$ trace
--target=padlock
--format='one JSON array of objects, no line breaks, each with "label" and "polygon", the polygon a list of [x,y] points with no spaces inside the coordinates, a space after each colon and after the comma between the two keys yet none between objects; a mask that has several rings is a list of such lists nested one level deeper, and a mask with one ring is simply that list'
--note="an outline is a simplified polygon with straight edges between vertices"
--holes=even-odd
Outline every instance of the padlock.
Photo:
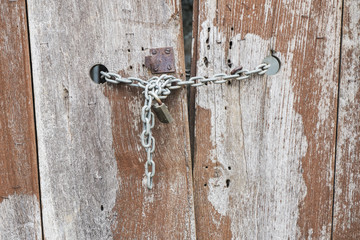
[{"label": "padlock", "polygon": [[170,123],[174,120],[173,119],[167,107],[164,103],[161,103],[160,105],[157,103],[156,102],[153,106],[153,109],[156,115],[160,122],[165,123]]}]

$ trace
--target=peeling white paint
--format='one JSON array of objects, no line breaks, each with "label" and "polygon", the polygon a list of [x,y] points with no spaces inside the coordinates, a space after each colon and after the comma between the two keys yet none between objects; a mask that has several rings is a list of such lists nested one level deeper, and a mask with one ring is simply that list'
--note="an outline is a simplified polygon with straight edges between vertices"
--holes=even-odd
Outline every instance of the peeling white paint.
[{"label": "peeling white paint", "polygon": [[223,175],[220,176],[216,178],[210,178],[208,184],[209,188],[209,192],[208,199],[211,203],[217,212],[221,214],[221,215],[226,217],[229,206],[229,189],[225,187],[226,177]]},{"label": "peeling white paint", "polygon": [[344,14],[342,44],[342,50],[341,73],[339,99],[338,133],[337,144],[336,177],[334,207],[334,238],[359,238],[359,192],[359,185],[360,181],[359,166],[360,153],[359,148],[360,137],[359,128],[359,102],[360,86],[359,82],[360,76],[359,68],[360,44],[359,39],[360,31],[359,27],[360,17],[359,13],[360,9],[360,4],[356,1],[344,1]]},{"label": "peeling white paint", "polygon": [[[290,80],[291,70],[283,67],[282,71],[274,77],[269,78],[259,77],[254,77],[250,80],[228,86],[210,85],[206,87],[198,88],[196,103],[200,107],[211,111],[211,128],[210,139],[214,148],[210,152],[210,160],[216,164],[215,171],[215,176],[209,179],[208,184],[209,192],[208,199],[218,213],[222,216],[229,216],[231,220],[232,239],[267,239],[271,238],[280,239],[295,238],[300,233],[297,224],[299,216],[299,206],[306,195],[306,187],[302,173],[302,159],[306,154],[308,146],[301,115],[294,110],[295,97]],[[253,34],[242,36],[238,34],[232,37],[234,51],[225,56],[223,44],[215,44],[214,39],[223,43],[227,40],[212,24],[212,18],[203,22],[200,34],[200,55],[198,65],[198,75],[206,75],[229,71],[225,63],[228,58],[235,64],[240,64],[247,69],[252,69],[261,63],[262,59],[268,55],[268,41]],[[290,52],[285,61],[291,66],[292,56]],[[207,68],[202,60],[205,56],[209,59],[209,65]],[[212,51],[207,50],[205,42],[208,38]],[[215,215],[212,223],[219,224]],[[209,12],[206,16],[212,16]]]},{"label": "peeling white paint", "polygon": [[35,195],[14,194],[9,196],[0,203],[0,239],[3,240],[33,239],[42,239],[41,228],[40,210],[40,206],[39,201]]},{"label": "peeling white paint", "polygon": [[[233,199],[239,199],[237,204],[247,204],[248,208],[245,208],[245,214],[248,218],[233,220],[232,225],[233,236],[239,236],[243,238],[259,238],[263,239],[272,238],[280,239],[297,238],[299,229],[297,225],[299,214],[299,205],[306,195],[306,187],[302,173],[302,160],[306,154],[308,145],[304,130],[304,126],[301,115],[294,110],[295,97],[290,79],[292,72],[284,66],[280,73],[267,79],[255,78],[252,82],[244,85],[240,92],[242,111],[242,128],[245,138],[244,147],[246,162],[248,187],[246,193],[237,192]],[[254,50],[254,46],[266,46],[266,41],[256,36],[246,36],[250,41],[256,43],[243,51],[250,52],[250,48],[259,54],[267,49]],[[292,57],[291,53],[285,61],[291,67]],[[256,233],[249,231],[249,226],[258,227]],[[255,100],[253,96],[258,94],[264,98]],[[243,229],[237,227],[236,222],[242,222]],[[259,115],[264,104],[264,110],[263,117]],[[260,136],[250,136],[259,131]],[[258,211],[254,212],[257,207]]]},{"label": "peeling white paint", "polygon": [[[129,99],[129,105],[130,111],[134,113],[135,116],[139,115],[140,117],[142,106],[143,105],[138,103],[142,103],[144,100],[144,96],[140,96],[136,95]],[[140,126],[142,129],[142,124],[139,125],[141,122],[139,118],[134,118],[132,122],[132,126],[133,126],[135,131],[140,132]]]}]

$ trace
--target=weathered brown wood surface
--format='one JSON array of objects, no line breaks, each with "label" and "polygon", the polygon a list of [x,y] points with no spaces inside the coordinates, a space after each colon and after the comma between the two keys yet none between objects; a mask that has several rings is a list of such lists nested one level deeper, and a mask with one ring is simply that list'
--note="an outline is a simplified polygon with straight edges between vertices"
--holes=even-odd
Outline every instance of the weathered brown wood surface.
[{"label": "weathered brown wood surface", "polygon": [[360,239],[360,137],[360,41],[360,1],[344,1],[342,41],[341,56],[341,72],[339,98],[339,109],[338,132],[335,184],[334,228],[333,235],[334,239]]},{"label": "weathered brown wood surface", "polygon": [[302,0],[286,1],[271,0],[243,1],[223,0],[225,1],[199,1],[198,16],[196,74],[210,76],[215,73],[228,72],[231,68],[241,65],[248,69],[253,69],[271,52],[281,59],[282,69],[277,75],[269,77],[254,77],[248,80],[220,85],[211,85],[198,88],[196,98],[195,155],[194,184],[197,238],[205,239],[329,239],[331,234],[336,128],[339,56],[340,48],[341,10],[341,1],[306,1]]},{"label": "weathered brown wood surface", "polygon": [[0,64],[0,141],[0,239],[42,239],[39,190],[36,151],[35,131],[31,77],[29,50],[27,22],[25,1],[10,1],[0,0]]},{"label": "weathered brown wood surface", "polygon": [[152,74],[143,66],[145,57],[153,47],[174,47],[177,72],[182,78],[184,71],[184,64],[180,1],[143,0],[129,1],[79,1],[75,0],[59,1],[28,1],[37,127],[39,159],[43,208],[44,236],[49,239],[195,239],[195,228],[193,206],[191,168],[185,91],[179,90],[166,100],[175,121],[171,124],[162,124],[156,120],[156,126],[153,130],[157,145],[154,157],[156,164],[155,186],[152,191],[147,190],[144,169],[146,154],[140,143],[140,135],[142,128],[140,116],[143,99],[141,90],[122,85],[113,85],[109,84],[97,85],[90,80],[89,71],[94,64],[103,63],[110,71],[120,71],[123,76],[148,77]]}]

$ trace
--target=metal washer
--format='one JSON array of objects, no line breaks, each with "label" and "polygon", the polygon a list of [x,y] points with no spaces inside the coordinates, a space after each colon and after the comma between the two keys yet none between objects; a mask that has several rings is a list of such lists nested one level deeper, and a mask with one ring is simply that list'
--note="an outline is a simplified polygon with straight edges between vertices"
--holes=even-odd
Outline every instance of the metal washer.
[{"label": "metal washer", "polygon": [[280,69],[281,65],[280,61],[277,57],[270,55],[271,56],[267,56],[263,61],[263,63],[269,64],[270,66],[266,73],[268,75],[275,75]]}]

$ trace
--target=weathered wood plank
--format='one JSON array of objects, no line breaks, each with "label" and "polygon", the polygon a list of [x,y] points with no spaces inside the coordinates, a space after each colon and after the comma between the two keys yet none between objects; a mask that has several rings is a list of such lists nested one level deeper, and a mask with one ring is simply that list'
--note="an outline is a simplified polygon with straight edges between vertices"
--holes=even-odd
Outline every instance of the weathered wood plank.
[{"label": "weathered wood plank", "polygon": [[95,63],[102,63],[112,71],[120,71],[124,77],[131,76],[148,78],[151,74],[143,65],[150,48],[167,46],[174,47],[178,77],[184,74],[184,62],[181,26],[181,8],[180,1],[143,0],[129,1],[80,1],[74,0],[58,1],[49,1],[32,1],[28,2],[37,124],[44,225],[44,236],[49,239],[195,239],[195,229],[193,207],[191,169],[185,91],[174,92],[166,101],[174,117],[174,123],[166,125],[157,121],[154,130],[157,145],[154,157],[156,164],[155,188],[150,191],[146,188],[144,169],[146,155],[140,143],[140,135],[142,128],[140,116],[143,99],[141,90],[122,85],[103,84],[99,85],[92,83],[89,77],[89,70]]},{"label": "weathered wood plank", "polygon": [[0,91],[0,201],[0,239],[42,239],[37,161],[32,91],[28,36],[26,9],[25,1],[10,1],[0,0],[0,80],[1,84]]},{"label": "weathered wood plank", "polygon": [[245,81],[229,84],[204,86],[197,90],[196,103],[195,159],[194,177],[195,207],[198,239],[329,239],[331,231],[332,201],[337,103],[339,50],[341,15],[341,1],[308,1],[304,0],[284,1],[267,0],[243,1],[226,0],[224,1],[199,1],[199,11],[197,43],[197,75],[206,75],[210,76],[214,73],[225,72],[238,65],[253,70],[271,51],[282,60],[282,69],[277,75],[270,77],[255,77]]},{"label": "weathered wood plank", "polygon": [[339,99],[339,107],[337,153],[336,160],[334,214],[334,224],[333,235],[334,239],[360,239],[360,175],[360,77],[360,14],[360,2],[354,0],[352,1],[344,1],[342,46],[340,90]]}]

